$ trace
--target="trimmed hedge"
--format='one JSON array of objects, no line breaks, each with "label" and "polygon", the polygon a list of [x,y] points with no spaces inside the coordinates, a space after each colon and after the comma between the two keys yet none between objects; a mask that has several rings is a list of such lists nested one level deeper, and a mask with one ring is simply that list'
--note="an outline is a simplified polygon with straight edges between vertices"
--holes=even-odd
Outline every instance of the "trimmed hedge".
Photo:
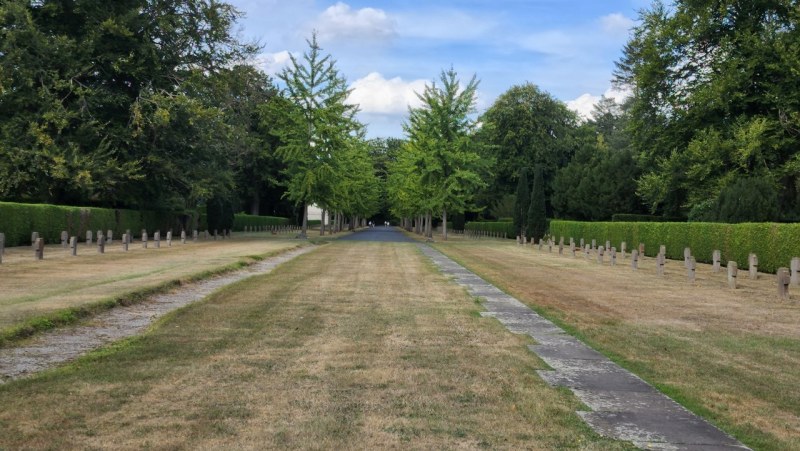
[{"label": "trimmed hedge", "polygon": [[611,216],[613,222],[687,222],[687,220],[683,218],[677,217],[670,217],[650,215],[638,214],[615,214]]},{"label": "trimmed hedge", "polygon": [[6,235],[6,246],[29,245],[32,232],[36,232],[49,244],[60,243],[62,231],[66,230],[70,236],[76,236],[80,241],[85,240],[86,231],[113,230],[115,238],[119,239],[128,228],[136,237],[143,228],[151,231],[160,230],[165,231],[170,229],[181,230],[183,226],[188,230],[197,226],[197,213],[180,213],[63,206],[44,204],[27,204],[0,202],[0,231]]},{"label": "trimmed hedge", "polygon": [[287,218],[267,216],[261,216],[242,214],[234,215],[233,231],[244,231],[245,227],[275,226],[276,225],[291,225],[291,220]]},{"label": "trimmed hedge", "polygon": [[736,261],[739,268],[748,268],[748,254],[757,253],[760,271],[774,273],[780,267],[789,267],[792,258],[800,256],[800,224],[756,223],[731,224],[717,223],[664,223],[624,222],[582,222],[553,220],[550,227],[551,235],[557,238],[563,236],[567,241],[571,236],[576,242],[583,238],[588,241],[595,238],[600,244],[608,240],[619,249],[622,241],[627,242],[629,251],[637,249],[639,243],[645,243],[645,255],[654,256],[658,253],[660,245],[665,245],[667,258],[683,261],[683,252],[685,247],[689,247],[698,262],[711,263],[713,250],[717,249],[721,251],[721,262],[723,266],[730,260]]},{"label": "trimmed hedge", "polygon": [[512,239],[516,237],[513,221],[495,221],[493,222],[467,222],[465,225],[465,231],[479,231],[497,233],[504,233],[506,238]]}]

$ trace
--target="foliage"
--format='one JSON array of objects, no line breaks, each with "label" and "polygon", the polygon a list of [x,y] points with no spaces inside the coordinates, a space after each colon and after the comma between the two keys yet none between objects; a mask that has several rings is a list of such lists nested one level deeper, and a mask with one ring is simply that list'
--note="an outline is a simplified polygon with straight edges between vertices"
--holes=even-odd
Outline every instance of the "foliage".
[{"label": "foliage", "polygon": [[614,222],[685,222],[684,218],[672,217],[668,217],[652,215],[642,214],[613,214],[611,220]]},{"label": "foliage", "polygon": [[232,229],[234,231],[244,231],[245,227],[280,226],[291,225],[292,221],[288,218],[267,216],[258,216],[243,214],[234,214],[234,221]]},{"label": "foliage", "polygon": [[208,231],[219,231],[220,233],[224,230],[231,230],[234,225],[234,211],[231,199],[220,197],[215,197],[208,200],[206,206]]},{"label": "foliage", "polygon": [[600,243],[609,240],[620,250],[622,242],[626,242],[629,251],[637,248],[639,243],[645,243],[645,256],[656,256],[661,245],[665,245],[667,258],[682,261],[684,248],[689,247],[698,262],[711,263],[713,250],[720,250],[722,254],[721,261],[724,266],[728,260],[736,261],[739,268],[748,268],[748,255],[755,252],[759,257],[759,271],[774,272],[780,267],[788,267],[792,258],[800,255],[800,243],[796,238],[800,232],[800,224],[752,223],[733,224],[711,223],[586,222],[553,220],[550,225],[551,236],[579,239],[597,239]]},{"label": "foliage", "polygon": [[775,221],[779,216],[779,209],[776,186],[770,180],[760,177],[741,178],[721,191],[719,196],[718,205],[718,220],[722,222],[734,223],[749,222],[764,222]]},{"label": "foliage", "polygon": [[746,2],[727,0],[714,2],[681,0],[668,7],[659,1],[643,12],[617,66],[616,82],[633,90],[629,129],[632,144],[644,173],[638,180],[638,193],[653,212],[680,215],[718,196],[725,187],[742,177],[764,177],[776,181],[782,217],[797,217],[800,210],[800,167],[797,150],[800,133],[800,81],[796,75],[800,12],[793,1]]},{"label": "foliage", "polygon": [[530,199],[530,204],[527,210],[526,231],[526,235],[532,239],[540,239],[545,236],[548,224],[546,214],[546,202],[542,170],[540,166],[534,168],[534,176]]},{"label": "foliage", "polygon": [[61,243],[61,231],[67,231],[70,236],[76,236],[80,240],[84,239],[88,230],[94,232],[101,230],[104,234],[108,230],[112,230],[115,237],[120,237],[128,230],[137,235],[142,229],[151,230],[189,229],[196,220],[195,216],[191,215],[167,212],[61,206],[45,204],[27,204],[0,202],[0,231],[6,235],[5,246],[17,246],[31,244],[31,233],[37,231],[47,244]]},{"label": "foliage", "polygon": [[489,213],[494,219],[501,220],[504,218],[509,218],[513,221],[516,209],[517,201],[517,197],[511,193],[502,197],[491,206]]},{"label": "foliage", "polygon": [[495,202],[497,197],[514,192],[514,185],[517,180],[519,168],[541,166],[545,177],[544,183],[547,197],[550,198],[552,181],[558,169],[566,165],[574,152],[574,136],[578,121],[577,116],[562,103],[532,84],[526,84],[514,86],[500,96],[494,103],[480,118],[482,126],[478,134],[479,141],[484,144],[485,155],[495,160],[494,177],[488,188],[495,198],[489,199],[489,203]]},{"label": "foliage", "polygon": [[530,189],[527,174],[527,169],[523,167],[519,171],[516,195],[514,196],[515,202],[513,212],[513,218],[514,228],[516,232],[516,236],[529,236],[526,227],[528,219],[528,212],[530,205]]}]

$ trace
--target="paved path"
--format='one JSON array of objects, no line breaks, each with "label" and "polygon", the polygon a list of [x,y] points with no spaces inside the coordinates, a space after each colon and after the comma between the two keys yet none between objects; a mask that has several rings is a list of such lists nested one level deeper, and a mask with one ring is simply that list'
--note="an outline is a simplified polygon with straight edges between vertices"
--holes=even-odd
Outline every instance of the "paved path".
[{"label": "paved path", "polygon": [[387,242],[405,242],[412,243],[417,242],[413,239],[408,237],[397,229],[393,227],[378,226],[375,227],[364,229],[338,239],[338,241],[364,241]]},{"label": "paved path", "polygon": [[181,287],[168,293],[157,295],[148,301],[125,307],[117,307],[95,317],[86,325],[58,329],[42,334],[23,346],[0,349],[0,384],[10,380],[20,378],[64,363],[111,342],[141,333],[158,318],[171,311],[204,298],[213,292],[225,286],[255,275],[269,273],[278,265],[314,249],[309,246],[290,251],[267,259],[242,269]]},{"label": "paved path", "polygon": [[690,412],[639,378],[584,344],[516,299],[508,295],[429,246],[420,244],[421,251],[435,262],[444,274],[454,277],[456,283],[466,288],[471,295],[482,298],[486,311],[481,315],[496,318],[512,332],[531,336],[539,344],[528,347],[554,370],[538,370],[539,375],[551,385],[567,387],[592,410],[577,412],[596,432],[609,437],[632,442],[637,446],[647,449],[678,450],[740,450],[748,448],[696,415]]}]

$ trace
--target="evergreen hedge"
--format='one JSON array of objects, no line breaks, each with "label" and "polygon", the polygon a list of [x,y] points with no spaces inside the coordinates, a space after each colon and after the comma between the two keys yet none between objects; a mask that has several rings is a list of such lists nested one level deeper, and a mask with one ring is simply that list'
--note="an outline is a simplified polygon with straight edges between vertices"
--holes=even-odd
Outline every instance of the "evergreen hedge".
[{"label": "evergreen hedge", "polygon": [[640,214],[612,214],[612,222],[686,222],[686,219],[678,217],[669,217],[652,215]]},{"label": "evergreen hedge", "polygon": [[571,236],[577,242],[582,238],[588,241],[594,239],[603,244],[607,239],[619,250],[623,241],[627,243],[628,252],[638,248],[639,243],[645,243],[645,255],[654,256],[658,253],[660,245],[665,245],[667,258],[683,261],[684,248],[689,247],[698,262],[711,263],[713,250],[717,249],[721,251],[721,265],[726,265],[729,260],[736,261],[739,268],[748,268],[748,254],[756,252],[759,262],[759,271],[774,273],[780,267],[789,267],[792,257],[800,257],[800,224],[756,223],[729,224],[721,223],[662,223],[640,222],[585,222],[553,220],[550,226],[551,235],[557,240],[562,235],[567,243]]},{"label": "evergreen hedge", "polygon": [[234,215],[233,231],[244,231],[245,227],[250,227],[290,225],[291,224],[291,220],[287,218],[267,216],[261,216],[242,214]]},{"label": "evergreen hedge", "polygon": [[49,244],[60,243],[62,231],[66,230],[70,236],[76,236],[81,241],[85,240],[86,232],[90,230],[95,234],[99,230],[103,231],[112,230],[115,238],[119,239],[126,230],[130,229],[134,236],[139,236],[141,230],[155,231],[180,230],[183,226],[188,230],[197,227],[197,213],[185,213],[108,209],[85,207],[59,206],[46,204],[29,204],[0,202],[0,232],[4,233],[6,238],[6,246],[31,245],[31,235],[34,231]]}]

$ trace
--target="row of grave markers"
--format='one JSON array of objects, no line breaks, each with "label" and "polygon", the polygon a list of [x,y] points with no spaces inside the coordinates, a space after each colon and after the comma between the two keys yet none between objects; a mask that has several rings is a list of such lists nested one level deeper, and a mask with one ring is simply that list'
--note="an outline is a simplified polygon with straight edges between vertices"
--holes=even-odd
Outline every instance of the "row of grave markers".
[{"label": "row of grave markers", "polygon": [[[113,245],[113,230],[108,230],[105,234],[99,229],[95,235],[91,230],[86,232],[85,244],[90,247],[96,241],[97,253],[105,253],[106,246]],[[192,241],[196,242],[201,235],[207,241],[210,237],[215,240],[220,239],[231,238],[232,231],[228,229],[220,231],[214,230],[213,235],[207,231],[199,232],[195,229],[192,233]],[[31,241],[35,260],[44,260],[44,239],[40,237],[38,232],[32,232]],[[69,248],[72,256],[77,256],[78,250],[78,240],[76,236],[69,236],[68,232],[62,230],[61,237],[61,244],[64,249]],[[245,232],[271,232],[275,234],[294,230],[296,226],[260,226],[258,227],[246,227]],[[133,242],[133,236],[129,229],[121,236],[122,251],[128,251],[129,247]],[[148,248],[149,238],[148,232],[144,228],[141,232],[141,242],[144,249]],[[5,234],[0,232],[0,263],[2,263],[2,258],[5,251]],[[153,244],[156,249],[161,247],[161,231],[156,231],[153,236]],[[170,229],[166,234],[165,238],[168,247],[172,245],[173,233]],[[186,231],[181,231],[180,238],[182,244],[186,244],[187,238]]]},{"label": "row of grave markers", "polygon": [[[612,247],[610,241],[606,241],[605,246],[597,246],[596,240],[592,240],[590,245],[584,239],[580,239],[580,247],[576,247],[575,240],[571,237],[569,247],[572,257],[576,257],[578,248],[584,253],[586,260],[591,259],[591,253],[595,252],[596,261],[600,264],[604,263],[605,255],[608,251],[611,266],[617,266],[617,247]],[[784,300],[789,298],[789,285],[800,286],[800,257],[795,257],[791,259],[790,268],[780,267],[775,274],[779,297]],[[691,284],[695,282],[697,262],[691,251],[687,246],[684,250],[684,265],[687,271],[687,278]],[[730,288],[736,289],[738,270],[736,261],[729,261],[727,265],[727,279]],[[664,275],[666,260],[666,246],[661,245],[656,258],[656,273],[660,276]],[[748,259],[748,268],[749,278],[754,280],[758,279],[758,256],[754,253],[750,253]],[[640,243],[638,249],[631,251],[631,267],[634,271],[638,270],[639,257],[644,255],[645,245]],[[712,256],[712,272],[717,273],[721,272],[721,251],[714,250]],[[541,239],[537,245],[540,251],[546,246],[549,253],[556,245],[553,239]],[[564,237],[561,237],[558,244],[558,254],[563,255],[565,247],[564,242]],[[622,241],[620,251],[622,260],[626,258],[627,243]],[[525,239],[518,237],[516,242],[520,245],[527,244]]]}]

